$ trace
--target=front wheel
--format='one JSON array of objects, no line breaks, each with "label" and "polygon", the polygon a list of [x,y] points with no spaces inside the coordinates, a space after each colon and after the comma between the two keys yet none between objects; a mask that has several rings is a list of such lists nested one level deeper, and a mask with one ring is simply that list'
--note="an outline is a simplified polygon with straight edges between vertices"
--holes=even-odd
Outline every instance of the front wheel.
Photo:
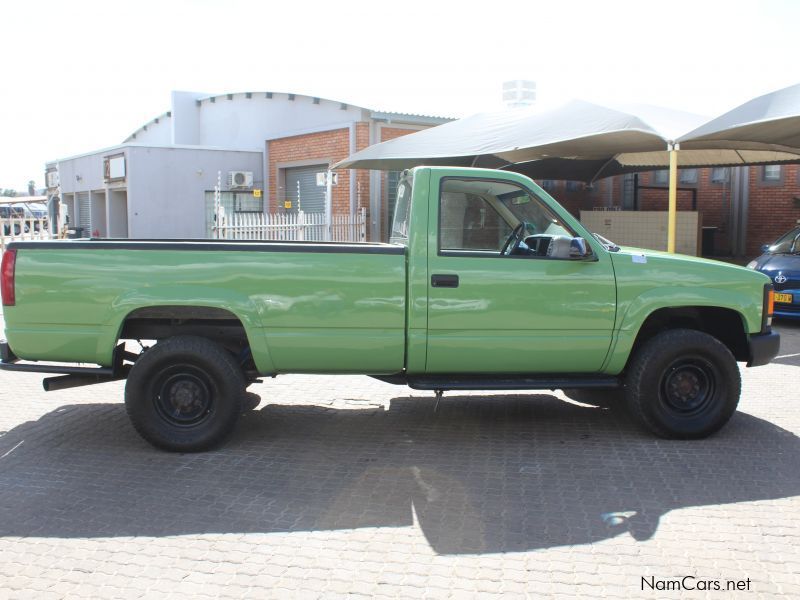
[{"label": "front wheel", "polygon": [[660,437],[680,439],[696,439],[706,437],[716,432],[726,424],[737,408],[741,390],[740,374],[735,359],[728,348],[713,336],[696,330],[676,329],[659,334],[644,344],[633,358],[629,367],[625,391],[625,399],[632,416],[642,425]]},{"label": "front wheel", "polygon": [[136,430],[145,440],[162,449],[179,452],[190,452],[207,450],[221,443],[232,431],[241,413],[246,381],[242,372],[232,355],[220,346],[205,338],[190,336],[178,336],[161,341],[141,356],[132,367],[126,384],[125,395],[126,410]]}]

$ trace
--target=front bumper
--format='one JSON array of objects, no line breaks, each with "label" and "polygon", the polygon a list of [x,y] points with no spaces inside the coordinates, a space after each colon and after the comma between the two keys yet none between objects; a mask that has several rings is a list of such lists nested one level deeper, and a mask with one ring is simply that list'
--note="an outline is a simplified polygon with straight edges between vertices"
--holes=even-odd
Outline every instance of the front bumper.
[{"label": "front bumper", "polygon": [[774,316],[779,318],[800,319],[800,288],[794,287],[793,288],[775,289],[776,293],[787,293],[792,295],[793,302],[789,303],[775,302],[774,307]]},{"label": "front bumper", "polygon": [[780,337],[778,333],[773,332],[754,334],[750,335],[748,344],[749,348],[749,359],[747,363],[748,367],[760,366],[768,363],[778,355],[780,347]]}]

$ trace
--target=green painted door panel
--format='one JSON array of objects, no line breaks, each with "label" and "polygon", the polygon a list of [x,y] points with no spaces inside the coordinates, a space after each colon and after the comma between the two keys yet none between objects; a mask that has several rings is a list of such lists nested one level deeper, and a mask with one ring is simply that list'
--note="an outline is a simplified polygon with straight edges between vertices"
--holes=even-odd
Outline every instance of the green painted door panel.
[{"label": "green painted door panel", "polygon": [[[499,253],[488,256],[455,256],[439,252],[439,191],[442,178],[464,178],[465,171],[437,169],[430,182],[428,264],[428,337],[426,370],[430,373],[531,373],[597,372],[601,369],[611,342],[615,319],[616,291],[613,267],[607,253],[597,253],[596,260],[564,260],[528,256],[502,257]],[[458,275],[458,287],[433,287],[429,279],[435,275]],[[548,203],[549,208],[566,222],[572,217],[562,216],[560,206]]]},{"label": "green painted door panel", "polygon": [[530,258],[492,258],[433,256],[429,259],[430,274],[453,274],[459,277],[459,288],[429,288],[427,372],[496,372],[519,373],[548,372],[593,372],[601,368],[610,344],[614,321],[615,292],[613,272],[608,262],[565,261]]}]

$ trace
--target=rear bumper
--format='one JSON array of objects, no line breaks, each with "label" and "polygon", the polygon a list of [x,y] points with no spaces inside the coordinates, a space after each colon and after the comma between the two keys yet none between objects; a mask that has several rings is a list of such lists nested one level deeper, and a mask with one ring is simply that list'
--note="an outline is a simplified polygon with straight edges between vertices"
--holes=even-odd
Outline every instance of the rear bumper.
[{"label": "rear bumper", "polygon": [[19,359],[14,355],[14,354],[6,340],[0,340],[0,361],[4,363],[12,363]]},{"label": "rear bumper", "polygon": [[748,367],[760,366],[768,363],[777,356],[780,348],[780,337],[778,333],[773,332],[749,335],[749,359],[747,363]]}]

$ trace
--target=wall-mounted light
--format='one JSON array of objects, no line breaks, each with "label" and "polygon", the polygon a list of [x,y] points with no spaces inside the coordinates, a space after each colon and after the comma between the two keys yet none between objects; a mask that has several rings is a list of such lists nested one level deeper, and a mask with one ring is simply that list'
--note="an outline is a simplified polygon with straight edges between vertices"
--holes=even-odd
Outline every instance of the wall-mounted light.
[{"label": "wall-mounted light", "polygon": [[82,176],[78,174],[78,175],[75,176],[77,182],[78,180],[78,182],[82,181]]}]

